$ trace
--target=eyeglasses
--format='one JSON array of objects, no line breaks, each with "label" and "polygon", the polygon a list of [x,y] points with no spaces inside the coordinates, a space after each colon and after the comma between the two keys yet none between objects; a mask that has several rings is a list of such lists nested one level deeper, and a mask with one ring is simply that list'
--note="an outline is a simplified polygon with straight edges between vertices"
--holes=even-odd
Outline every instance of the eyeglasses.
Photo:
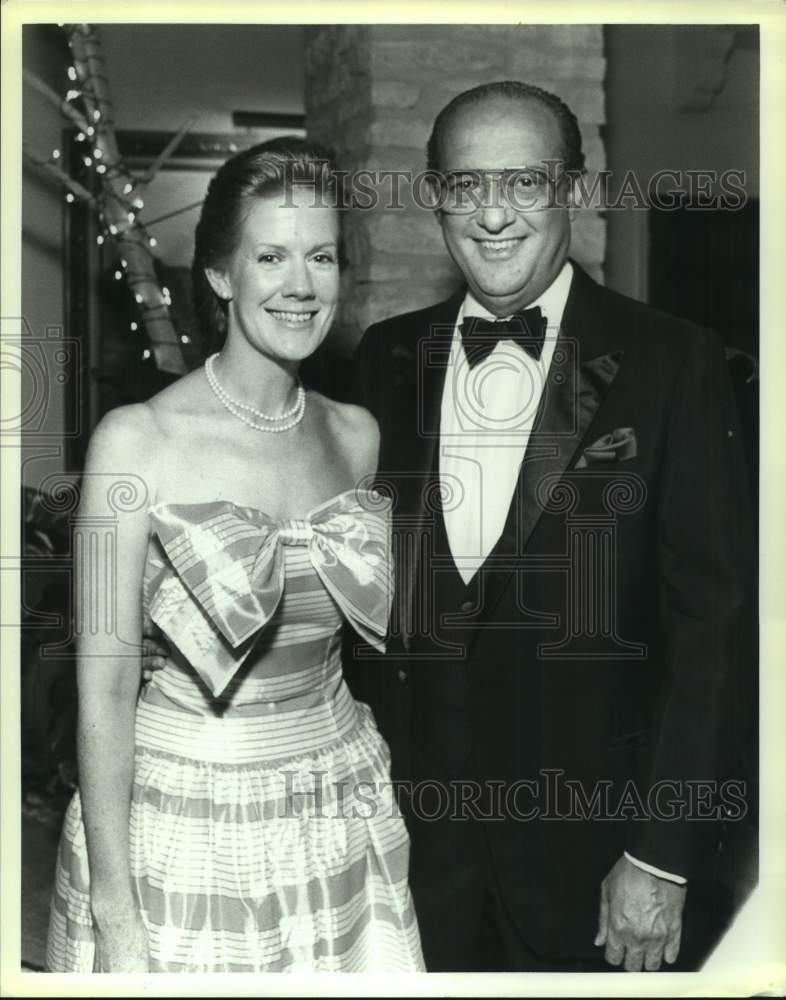
[{"label": "eyeglasses", "polygon": [[568,176],[567,172],[530,166],[520,166],[489,170],[464,170],[448,171],[440,175],[439,192],[439,204],[433,206],[449,214],[467,214],[479,209],[499,207],[499,196],[503,197],[508,205],[516,211],[538,211],[557,206],[556,191],[561,180]]}]

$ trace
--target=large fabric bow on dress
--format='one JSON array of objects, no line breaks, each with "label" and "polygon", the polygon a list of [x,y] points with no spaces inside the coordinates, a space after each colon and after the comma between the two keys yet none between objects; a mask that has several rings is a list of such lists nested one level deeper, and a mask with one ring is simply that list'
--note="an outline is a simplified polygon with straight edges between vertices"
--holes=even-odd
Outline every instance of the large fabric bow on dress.
[{"label": "large fabric bow on dress", "polygon": [[150,509],[152,526],[176,575],[165,578],[151,599],[150,616],[199,674],[215,697],[221,693],[247,657],[260,630],[272,620],[285,589],[285,545],[303,545],[324,586],[361,637],[383,650],[393,593],[390,500],[365,490],[351,490],[328,500],[298,520],[276,521],[260,510],[224,501],[193,504],[160,504]]}]

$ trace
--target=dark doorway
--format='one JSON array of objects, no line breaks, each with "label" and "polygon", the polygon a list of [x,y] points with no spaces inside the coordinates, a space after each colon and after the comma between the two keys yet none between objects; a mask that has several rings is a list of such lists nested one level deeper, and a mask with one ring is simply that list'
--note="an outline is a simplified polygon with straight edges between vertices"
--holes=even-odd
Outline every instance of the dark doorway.
[{"label": "dark doorway", "polygon": [[669,211],[652,207],[649,214],[650,228],[649,300],[652,305],[711,328],[719,334],[727,347],[737,348],[758,359],[759,286],[759,201],[749,201],[739,210],[699,210],[684,208]]}]

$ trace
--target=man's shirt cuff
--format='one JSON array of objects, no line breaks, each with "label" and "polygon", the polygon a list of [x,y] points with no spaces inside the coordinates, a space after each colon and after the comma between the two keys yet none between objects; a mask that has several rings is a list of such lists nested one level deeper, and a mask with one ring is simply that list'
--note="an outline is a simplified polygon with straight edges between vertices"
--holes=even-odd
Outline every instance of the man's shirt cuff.
[{"label": "man's shirt cuff", "polygon": [[678,884],[683,885],[687,883],[687,879],[682,876],[662,870],[637,859],[625,851],[624,854],[625,858],[637,867],[651,874]]}]

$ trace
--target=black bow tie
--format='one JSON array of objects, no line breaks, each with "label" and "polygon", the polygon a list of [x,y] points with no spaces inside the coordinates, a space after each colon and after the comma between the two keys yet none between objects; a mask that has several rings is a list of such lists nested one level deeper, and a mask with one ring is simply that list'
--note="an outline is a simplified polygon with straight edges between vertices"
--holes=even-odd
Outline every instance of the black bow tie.
[{"label": "black bow tie", "polygon": [[539,360],[545,339],[546,321],[538,306],[518,311],[508,320],[491,321],[477,317],[468,317],[461,323],[461,336],[465,354],[470,367],[473,368],[489,356],[500,340],[512,340],[535,360]]}]

